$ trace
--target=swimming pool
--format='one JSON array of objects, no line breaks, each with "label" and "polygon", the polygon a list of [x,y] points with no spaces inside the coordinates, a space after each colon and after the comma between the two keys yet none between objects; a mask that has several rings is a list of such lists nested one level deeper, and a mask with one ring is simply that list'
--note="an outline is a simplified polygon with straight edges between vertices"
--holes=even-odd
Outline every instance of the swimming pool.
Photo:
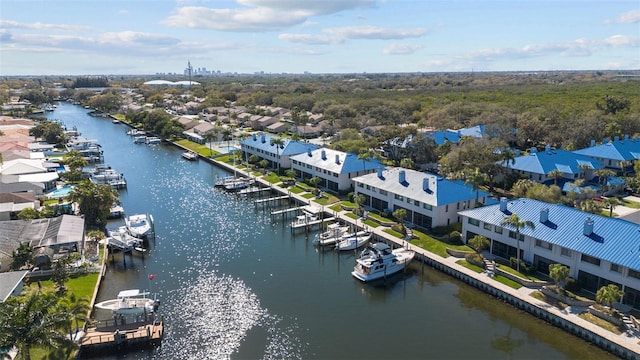
[{"label": "swimming pool", "polygon": [[45,194],[47,198],[52,199],[61,198],[66,196],[70,193],[73,188],[73,186],[69,185],[65,185],[61,187],[48,192]]}]

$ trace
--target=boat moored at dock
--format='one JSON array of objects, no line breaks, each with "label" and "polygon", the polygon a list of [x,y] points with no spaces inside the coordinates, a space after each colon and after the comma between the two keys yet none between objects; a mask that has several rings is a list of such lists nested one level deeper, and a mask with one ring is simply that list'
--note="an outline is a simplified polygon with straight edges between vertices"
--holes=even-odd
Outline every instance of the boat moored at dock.
[{"label": "boat moored at dock", "polygon": [[371,232],[365,230],[353,233],[349,233],[342,236],[344,237],[336,244],[336,250],[344,251],[347,250],[354,250],[363,246],[367,244],[370,240],[372,236]]},{"label": "boat moored at dock", "polygon": [[182,153],[182,157],[190,161],[198,160],[199,156],[197,152],[193,151],[186,151]]},{"label": "boat moored at dock", "polygon": [[366,282],[389,276],[402,270],[410,263],[415,255],[415,252],[403,248],[399,248],[392,250],[390,246],[384,243],[378,242],[366,247],[356,260],[356,265],[353,270],[352,275],[359,280]]},{"label": "boat moored at dock", "polygon": [[136,214],[129,216],[125,217],[125,225],[128,232],[133,236],[139,238],[145,238],[153,234],[154,230],[153,217],[152,215],[142,214]]},{"label": "boat moored at dock", "polygon": [[136,315],[146,313],[154,313],[158,308],[160,303],[157,299],[149,297],[150,293],[136,289],[132,289],[128,290],[123,290],[119,292],[116,299],[106,300],[95,304],[96,308],[110,311],[115,315],[127,315],[131,314]]}]

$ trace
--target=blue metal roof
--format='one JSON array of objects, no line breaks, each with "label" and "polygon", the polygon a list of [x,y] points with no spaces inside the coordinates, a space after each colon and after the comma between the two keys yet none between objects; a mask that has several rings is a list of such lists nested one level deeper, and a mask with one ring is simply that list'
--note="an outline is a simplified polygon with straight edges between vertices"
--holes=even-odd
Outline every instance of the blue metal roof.
[{"label": "blue metal roof", "polygon": [[604,167],[599,161],[586,156],[560,149],[553,149],[555,150],[536,151],[529,154],[516,157],[514,163],[509,162],[509,167],[516,170],[539,174],[547,174],[553,170],[559,170],[567,174],[573,174],[582,173],[580,166],[588,165],[593,169],[600,169]]},{"label": "blue metal roof", "polygon": [[622,161],[632,161],[638,159],[640,154],[640,139],[637,138],[633,139],[628,139],[617,140],[586,148],[574,151],[574,153],[592,157]]},{"label": "blue metal roof", "polygon": [[340,174],[352,173],[354,172],[375,170],[383,166],[378,160],[373,158],[365,161],[358,158],[358,155],[326,148],[319,148],[314,150],[299,154],[291,157],[291,160],[295,160],[299,162]]},{"label": "blue metal roof", "polygon": [[[459,180],[455,181],[448,180],[434,174],[401,168],[389,168],[381,171],[357,177],[352,180],[396,194],[434,206],[440,206],[470,200],[475,200],[476,194],[471,185],[465,185],[464,181]],[[477,194],[479,198],[490,196],[487,192],[479,190]],[[428,185],[424,183],[428,181]]]},{"label": "blue metal roof", "polygon": [[[521,198],[508,200],[506,212],[501,211],[499,204],[462,211],[459,214],[487,223],[500,226],[503,217],[516,213],[521,220],[533,222],[535,226],[533,230],[529,228],[519,229],[522,234],[559,246],[635,270],[640,272],[640,225],[620,219],[607,217],[584,212],[575,208],[558,204],[552,204],[532,199]],[[585,220],[593,220],[593,233],[589,235],[584,235]],[[549,209],[548,220],[544,223],[540,223],[540,211],[545,208]]]},{"label": "blue metal roof", "polygon": [[[297,141],[288,138],[280,137],[275,137],[269,134],[264,133],[262,134],[256,134],[254,133],[252,137],[241,141],[241,145],[250,146],[268,153],[283,155],[292,155],[304,153],[318,149],[319,146],[309,143]],[[283,143],[280,147],[279,151],[276,150],[276,145],[272,144],[272,140],[277,138],[283,140]]]}]

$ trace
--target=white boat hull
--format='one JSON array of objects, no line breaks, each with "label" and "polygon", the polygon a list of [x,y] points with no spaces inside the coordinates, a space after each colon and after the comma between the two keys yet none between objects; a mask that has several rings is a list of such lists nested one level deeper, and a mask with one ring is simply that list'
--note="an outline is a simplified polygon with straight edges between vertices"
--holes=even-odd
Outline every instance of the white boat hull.
[{"label": "white boat hull", "polygon": [[406,268],[411,262],[415,256],[415,252],[402,248],[392,250],[392,254],[377,258],[364,258],[358,259],[353,271],[352,274],[356,279],[366,282],[383,278],[399,272]]},{"label": "white boat hull", "polygon": [[142,238],[146,237],[153,232],[153,218],[144,214],[137,214],[125,218],[125,225],[129,233],[133,236],[138,238]]},{"label": "white boat hull", "polygon": [[372,233],[365,231],[361,231],[354,234],[352,234],[342,238],[336,245],[336,249],[341,251],[352,250],[356,249],[365,245],[369,242],[372,236]]}]

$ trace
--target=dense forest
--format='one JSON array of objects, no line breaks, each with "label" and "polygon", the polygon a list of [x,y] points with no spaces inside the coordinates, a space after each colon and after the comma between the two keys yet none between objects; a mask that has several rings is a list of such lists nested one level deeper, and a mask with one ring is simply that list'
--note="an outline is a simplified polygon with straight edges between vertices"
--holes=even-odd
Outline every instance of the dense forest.
[{"label": "dense forest", "polygon": [[[438,129],[455,129],[482,124],[498,137],[520,148],[545,145],[572,150],[588,146],[590,141],[617,136],[640,136],[640,72],[593,72],[474,73],[458,73],[275,75],[266,76],[248,75],[209,77],[195,77],[200,85],[189,87],[150,87],[142,83],[156,77],[146,76],[107,76],[109,88],[97,100],[87,89],[72,89],[87,79],[98,81],[104,78],[41,77],[32,79],[4,78],[0,83],[0,100],[5,101],[17,91],[25,98],[35,102],[45,102],[56,95],[75,98],[82,102],[91,100],[106,110],[115,110],[122,102],[120,93],[113,90],[121,88],[134,88],[143,94],[145,102],[162,106],[164,97],[169,94],[185,102],[201,99],[201,108],[224,106],[230,102],[246,106],[249,110],[262,105],[281,107],[300,112],[322,113],[330,123],[332,133],[351,129],[358,133],[365,127],[384,125],[415,125],[407,130],[393,126],[400,133],[428,127]],[[50,88],[54,83],[69,85],[63,94],[53,93]],[[184,77],[174,77],[167,80],[184,80]],[[398,135],[392,132],[386,136]]]}]

